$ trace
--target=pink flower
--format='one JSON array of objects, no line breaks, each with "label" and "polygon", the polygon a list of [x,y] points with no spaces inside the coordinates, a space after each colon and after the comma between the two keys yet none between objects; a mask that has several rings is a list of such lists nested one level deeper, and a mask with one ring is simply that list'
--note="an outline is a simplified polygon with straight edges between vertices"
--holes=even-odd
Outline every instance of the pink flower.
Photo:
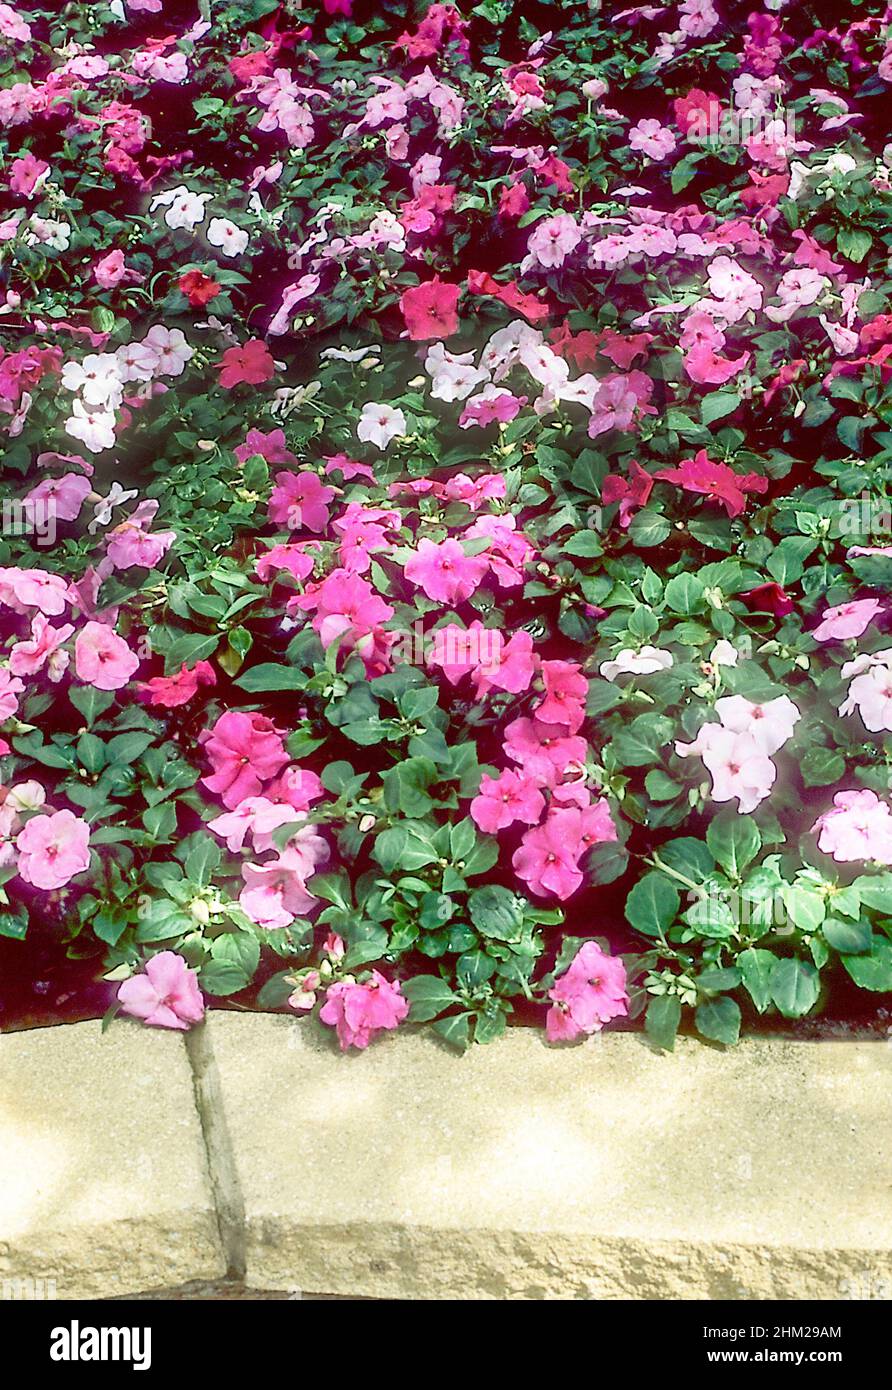
[{"label": "pink flower", "polygon": [[0,668],[0,723],[4,722],[17,712],[18,705],[18,695],[24,691],[24,683],[4,668]]},{"label": "pink flower", "polygon": [[512,858],[514,870],[533,892],[541,896],[554,895],[563,901],[570,897],[583,883],[583,875],[578,866],[579,848],[577,840],[567,836],[566,818],[580,813],[569,810],[558,810],[550,813],[543,825],[527,832]]},{"label": "pink flower", "polygon": [[522,270],[526,271],[536,265],[545,268],[560,267],[582,239],[582,235],[572,215],[565,213],[560,213],[554,216],[542,218],[537,223],[528,241],[528,255],[522,264]]},{"label": "pink flower", "polygon": [[219,717],[212,730],[203,732],[199,739],[214,769],[212,774],[201,779],[204,786],[221,797],[227,809],[234,809],[243,799],[259,794],[263,782],[275,776],[290,761],[283,745],[281,733],[265,715],[228,710]]},{"label": "pink flower", "polygon": [[654,474],[655,478],[679,484],[683,490],[704,495],[724,506],[728,515],[733,518],[742,514],[746,504],[746,494],[750,492],[763,493],[767,491],[768,481],[766,477],[752,473],[742,475],[737,473],[726,464],[709,460],[705,449],[701,449],[694,458],[682,460],[678,467],[659,470]]},{"label": "pink flower", "polygon": [[49,172],[50,167],[44,160],[35,158],[29,150],[23,155],[13,161],[10,167],[9,185],[12,192],[29,198],[33,196],[40,184],[44,182]]},{"label": "pink flower", "polygon": [[493,833],[506,828],[517,821],[530,825],[538,824],[545,807],[545,800],[535,780],[520,773],[506,768],[496,779],[484,774],[481,779],[480,792],[471,802],[470,813],[477,826],[486,833]]},{"label": "pink flower", "polygon": [[811,633],[815,640],[822,642],[859,637],[883,609],[881,602],[874,598],[870,598],[847,603],[826,609],[819,624]]},{"label": "pink flower", "polygon": [[880,800],[874,792],[865,789],[838,793],[834,796],[834,807],[818,818],[812,827],[812,833],[819,831],[818,848],[840,862],[869,860],[884,864],[892,864],[892,813],[888,804]]},{"label": "pink flower", "polygon": [[400,306],[411,340],[418,341],[438,340],[454,335],[458,330],[457,304],[461,289],[459,285],[445,283],[436,277],[431,281],[406,290],[400,298]]},{"label": "pink flower", "polygon": [[863,654],[842,667],[840,674],[845,679],[853,677],[849,686],[847,698],[839,708],[840,715],[847,715],[858,709],[865,727],[871,732],[892,731],[892,648],[871,655]]},{"label": "pink flower", "polygon": [[118,987],[117,1000],[124,1012],[143,1021],[146,1025],[183,1030],[201,1021],[204,1015],[204,1002],[197,980],[197,971],[188,968],[184,959],[174,951],[161,951],[146,962],[145,971],[126,980]]},{"label": "pink flower", "polygon": [[101,690],[112,691],[124,687],[139,667],[140,659],[131,650],[125,640],[104,623],[89,621],[78,634],[75,643],[75,669],[78,679]]},{"label": "pink flower", "polygon": [[139,698],[147,704],[169,708],[179,707],[194,698],[200,686],[215,686],[217,677],[207,661],[198,661],[193,669],[188,669],[184,663],[181,667],[180,671],[169,677],[154,677],[138,686]]},{"label": "pink flower", "polygon": [[0,603],[16,608],[20,612],[29,607],[34,607],[47,616],[55,616],[62,613],[68,601],[68,584],[61,576],[34,569],[25,570],[12,567],[0,569]]},{"label": "pink flower", "polygon": [[220,372],[220,385],[228,391],[239,384],[260,385],[271,379],[275,373],[275,364],[266,344],[260,339],[251,339],[243,345],[231,347],[224,352],[221,361],[215,364],[215,369]]},{"label": "pink flower", "polygon": [[283,571],[302,581],[312,574],[315,564],[315,556],[321,546],[319,541],[308,541],[300,543],[276,545],[258,557],[255,562],[255,571],[261,581],[268,582],[278,571]]},{"label": "pink flower", "polygon": [[321,1021],[336,1028],[341,1050],[346,1051],[351,1045],[363,1050],[382,1030],[393,1030],[407,1017],[410,1003],[403,996],[398,982],[390,982],[376,970],[372,970],[370,981],[364,984],[339,981],[328,988],[325,1002],[319,1015]]},{"label": "pink flower", "polygon": [[45,508],[48,514],[58,520],[73,521],[77,519],[85,500],[92,490],[92,485],[88,478],[76,473],[67,473],[56,479],[49,478],[36,485],[27,495],[26,501],[33,507]]},{"label": "pink flower", "polygon": [[274,523],[285,524],[290,530],[305,529],[317,532],[323,531],[329,522],[328,504],[336,495],[335,490],[323,484],[316,472],[304,471],[297,474],[283,471],[276,474],[276,485],[271,494],[269,504],[269,516]]},{"label": "pink flower", "polygon": [[68,666],[70,659],[68,653],[59,650],[75,631],[73,624],[58,628],[53,627],[43,615],[39,613],[34,615],[31,625],[31,639],[19,642],[14,646],[10,655],[10,670],[17,676],[34,675],[46,665],[49,678],[54,682],[60,680]]},{"label": "pink flower", "polygon": [[404,570],[407,579],[420,586],[430,599],[452,605],[462,602],[476,590],[486,573],[488,566],[486,559],[481,556],[466,555],[462,545],[456,540],[448,539],[438,544],[428,539],[422,539],[414,555],[407,561]]},{"label": "pink flower", "polygon": [[[245,884],[239,898],[240,907],[255,924],[266,929],[275,929],[289,926],[297,917],[311,912],[319,900],[307,891],[306,880],[316,870],[312,854],[293,849],[289,846],[276,859],[264,864],[245,863],[241,868]],[[328,852],[327,847],[320,836],[313,834],[313,839],[319,841],[326,857]]]},{"label": "pink flower", "polygon": [[140,283],[144,277],[137,272],[126,267],[123,252],[119,249],[115,249],[99,260],[93,268],[94,277],[101,288],[106,290],[114,288],[122,283]]},{"label": "pink flower", "polygon": [[16,843],[18,854],[18,874],[30,885],[48,891],[63,887],[75,876],[89,868],[89,827],[87,822],[77,817],[69,809],[53,813],[37,815],[30,819],[18,836]]},{"label": "pink flower", "polygon": [[580,728],[585,716],[585,701],[588,694],[588,683],[578,664],[561,661],[542,661],[540,671],[545,687],[544,698],[534,713],[534,719],[546,724],[564,726],[572,735]]},{"label": "pink flower", "polygon": [[565,729],[557,725],[549,725],[526,718],[519,718],[508,725],[505,731],[504,748],[507,755],[522,766],[525,772],[543,786],[554,786],[560,776],[572,766],[578,767],[584,764],[588,751],[586,740],[578,736],[566,736]]},{"label": "pink flower", "polygon": [[656,119],[642,119],[631,129],[629,137],[630,148],[646,155],[651,159],[660,160],[673,152],[676,146],[676,139],[671,130],[663,126]]},{"label": "pink flower", "polygon": [[699,754],[712,776],[711,798],[719,803],[738,798],[738,814],[750,814],[769,793],[776,777],[776,768],[771,759],[749,733],[739,733],[715,723],[707,723],[702,726],[694,742],[688,745],[676,743],[675,752],[681,757]]},{"label": "pink flower", "polygon": [[343,644],[364,646],[378,629],[379,625],[393,616],[394,611],[362,577],[343,569],[336,569],[320,582],[309,586],[304,594],[296,596],[292,602],[296,608],[306,611],[316,610],[312,624],[325,648],[340,639]]},{"label": "pink flower", "polygon": [[571,1041],[580,1035],[600,1031],[604,1023],[628,1013],[628,999],[625,968],[621,959],[605,954],[597,942],[587,941],[581,946],[566,972],[557,979],[548,996],[555,1002],[546,1019],[546,1035],[549,1041]]}]

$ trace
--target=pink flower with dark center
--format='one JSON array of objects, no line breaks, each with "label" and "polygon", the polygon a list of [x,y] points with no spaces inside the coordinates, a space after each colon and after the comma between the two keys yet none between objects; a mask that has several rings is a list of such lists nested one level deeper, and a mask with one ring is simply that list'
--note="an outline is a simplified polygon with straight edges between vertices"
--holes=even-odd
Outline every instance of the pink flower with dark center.
[{"label": "pink flower with dark center", "polygon": [[583,875],[578,866],[579,849],[577,841],[567,837],[565,818],[575,813],[568,810],[550,812],[544,824],[527,832],[512,858],[514,870],[532,892],[540,896],[553,895],[563,901],[570,897],[583,883]]},{"label": "pink flower with dark center", "polygon": [[17,837],[18,872],[25,882],[35,887],[48,891],[63,887],[74,877],[88,868],[90,860],[89,847],[90,833],[88,823],[67,810],[33,816]]},{"label": "pink flower with dark center", "polygon": [[187,1031],[192,1025],[201,1021],[204,1015],[204,1001],[198,984],[196,971],[189,968],[182,957],[171,951],[162,951],[148,959],[143,973],[135,975],[120,984],[117,995],[118,1002],[124,1012],[143,1021],[146,1025]]},{"label": "pink flower with dark center", "polygon": [[581,1035],[599,1031],[607,1021],[627,1015],[629,1002],[625,968],[621,959],[605,954],[597,942],[587,941],[580,948],[566,972],[557,979],[548,996],[555,1002],[546,1019],[546,1035],[549,1041],[571,1041]]},{"label": "pink flower with dark center", "polygon": [[33,507],[45,508],[48,514],[58,520],[73,521],[78,518],[84,502],[92,490],[92,485],[88,478],[76,473],[67,473],[60,477],[45,479],[27,494],[26,501]]},{"label": "pink flower with dark center", "polygon": [[413,341],[439,340],[454,335],[458,330],[457,302],[461,291],[461,286],[444,282],[436,277],[430,281],[404,291],[400,299],[400,306],[410,337]]},{"label": "pink flower with dark center", "polygon": [[479,792],[471,802],[470,815],[480,829],[487,833],[495,833],[519,821],[529,825],[537,825],[545,808],[545,800],[536,782],[522,773],[507,769],[496,778],[483,774]]},{"label": "pink flower with dark center", "polygon": [[810,634],[819,642],[850,639],[859,637],[883,610],[882,602],[874,598],[854,601],[826,609],[818,626]]},{"label": "pink flower with dark center", "polygon": [[317,532],[323,531],[329,522],[328,505],[336,495],[335,489],[324,485],[316,473],[309,471],[296,473],[282,471],[276,474],[276,485],[271,494],[269,502],[269,516],[273,522],[286,525],[291,530],[305,529]]},{"label": "pink flower with dark center", "polygon": [[370,980],[363,984],[339,981],[328,988],[325,1002],[319,1015],[321,1021],[336,1028],[341,1050],[345,1051],[352,1046],[364,1050],[380,1031],[396,1029],[409,1013],[409,1001],[403,997],[398,982],[390,982],[376,970],[372,970]]},{"label": "pink flower with dark center", "polygon": [[199,739],[213,767],[213,774],[200,779],[205,787],[222,797],[223,805],[232,810],[247,797],[257,795],[261,790],[262,784],[276,775],[290,761],[282,741],[282,734],[265,715],[228,710],[219,717],[212,730],[203,732]]},{"label": "pink flower with dark center", "polygon": [[111,691],[123,688],[140,666],[139,656],[132,652],[126,641],[104,623],[89,621],[79,632],[75,641],[75,669],[78,679],[101,690]]},{"label": "pink flower with dark center", "polygon": [[476,590],[486,573],[488,566],[487,560],[481,555],[467,555],[459,541],[448,539],[438,544],[428,539],[422,539],[416,551],[403,568],[406,578],[421,587],[428,598],[451,605],[463,602]]}]

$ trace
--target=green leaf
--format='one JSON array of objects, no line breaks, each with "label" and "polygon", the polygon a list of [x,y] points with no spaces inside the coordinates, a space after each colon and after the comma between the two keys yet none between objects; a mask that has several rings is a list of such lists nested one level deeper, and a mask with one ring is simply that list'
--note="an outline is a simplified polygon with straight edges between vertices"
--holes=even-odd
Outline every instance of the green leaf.
[{"label": "green leaf", "polygon": [[876,992],[892,992],[892,942],[884,937],[875,936],[872,942],[870,954],[842,957],[844,966],[852,979],[859,987]]},{"label": "green leaf", "polygon": [[758,948],[751,947],[739,953],[737,957],[737,964],[741,971],[744,985],[750,995],[757,1010],[761,1014],[765,1012],[772,1000],[771,983],[771,975],[777,959],[772,952]]},{"label": "green leaf", "polygon": [[739,881],[748,865],[754,860],[761,848],[761,835],[754,821],[749,817],[733,813],[712,820],[707,828],[706,837],[707,845],[718,863],[731,878]]},{"label": "green leaf", "polygon": [[248,670],[233,683],[239,687],[250,693],[291,690],[301,690],[306,686],[307,678],[303,671],[297,668],[273,663],[262,663]]},{"label": "green leaf", "polygon": [[799,765],[804,784],[808,787],[829,785],[839,780],[845,775],[846,765],[843,755],[834,749],[817,747],[808,749],[801,758]]},{"label": "green leaf", "polygon": [[68,692],[70,701],[83,716],[88,726],[92,726],[96,719],[109,709],[114,702],[114,693],[99,690],[91,686],[72,686]]},{"label": "green leaf", "polygon": [[843,955],[857,955],[871,951],[872,935],[870,924],[864,921],[848,921],[833,917],[827,917],[822,926],[822,934],[829,945]]},{"label": "green leaf", "polygon": [[470,1023],[474,1015],[471,1011],[466,1011],[461,1013],[442,1018],[432,1024],[432,1030],[450,1045],[460,1051],[465,1051],[469,1045],[470,1039]]},{"label": "green leaf", "polygon": [[740,404],[740,398],[737,392],[727,392],[717,391],[709,394],[703,399],[701,407],[701,421],[704,426],[708,426],[717,420],[723,418],[732,413]]},{"label": "green leaf", "polygon": [[785,908],[792,922],[802,930],[812,932],[820,927],[825,917],[826,907],[824,898],[817,891],[798,884],[784,884],[781,890],[781,894]]},{"label": "green leaf", "polygon": [[671,532],[671,525],[668,519],[656,511],[643,509],[632,518],[629,529],[629,534],[635,546],[645,548],[662,544]]},{"label": "green leaf", "polygon": [[725,996],[702,1003],[695,1011],[695,1021],[698,1032],[705,1038],[727,1045],[735,1045],[739,1040],[741,1017],[739,1006],[733,999]]},{"label": "green leaf", "polygon": [[410,1002],[410,1022],[426,1022],[432,1020],[452,1005],[458,1002],[457,996],[445,981],[434,975],[419,975],[402,983],[401,988],[404,995]]},{"label": "green leaf", "polygon": [[645,1019],[645,1030],[647,1034],[656,1045],[664,1050],[673,1051],[681,1015],[681,1003],[677,996],[664,995],[652,997],[648,1003]]},{"label": "green leaf", "polygon": [[626,900],[625,911],[626,917],[631,926],[648,936],[658,936],[665,933],[678,915],[680,900],[679,894],[667,878],[658,872],[648,872],[631,890]]},{"label": "green leaf", "polygon": [[524,917],[522,901],[507,888],[497,885],[490,885],[469,894],[468,909],[473,925],[485,936],[504,941],[516,941],[520,939]]},{"label": "green leaf", "polygon": [[819,992],[819,975],[814,966],[795,958],[785,958],[776,960],[771,972],[770,983],[772,1000],[784,1017],[798,1018],[807,1014],[817,1001]]}]

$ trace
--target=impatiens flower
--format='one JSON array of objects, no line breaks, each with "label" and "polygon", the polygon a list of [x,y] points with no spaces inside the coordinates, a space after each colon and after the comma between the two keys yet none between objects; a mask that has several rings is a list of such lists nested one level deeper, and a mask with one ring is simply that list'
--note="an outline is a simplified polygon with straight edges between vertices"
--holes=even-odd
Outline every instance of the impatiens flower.
[{"label": "impatiens flower", "polygon": [[662,160],[676,148],[676,139],[671,130],[663,126],[656,119],[642,119],[630,130],[629,143],[631,149],[644,154],[650,159]]},{"label": "impatiens flower", "polygon": [[318,532],[325,530],[329,520],[328,505],[336,495],[335,489],[324,485],[316,473],[306,470],[298,473],[281,472],[276,475],[276,485],[271,494],[269,504],[270,519],[293,530],[303,529]]},{"label": "impatiens flower", "polygon": [[220,795],[226,807],[231,810],[247,797],[257,795],[261,790],[262,784],[276,775],[290,761],[283,745],[281,733],[268,718],[258,713],[227,711],[219,717],[212,730],[206,730],[199,738],[213,767],[213,774],[202,778],[202,782],[210,791]]},{"label": "impatiens flower", "polygon": [[702,448],[693,459],[684,459],[678,468],[658,470],[654,478],[676,483],[686,491],[702,494],[724,506],[727,513],[732,518],[741,515],[746,504],[746,494],[750,492],[763,493],[768,489],[768,478],[752,473],[741,475],[726,465],[709,459],[706,450]]},{"label": "impatiens flower", "polygon": [[602,503],[607,506],[619,501],[618,519],[621,527],[625,529],[629,527],[635,510],[646,505],[654,485],[654,479],[636,460],[630,459],[628,465],[630,481],[619,475],[609,474],[605,476],[601,489]]},{"label": "impatiens flower", "polygon": [[[299,916],[309,914],[319,902],[307,889],[306,880],[315,870],[316,858],[287,846],[275,859],[263,864],[246,863],[241,867],[245,885],[239,897],[239,905],[248,917],[258,926],[272,930],[288,926]],[[321,846],[320,857],[322,861],[327,857],[328,849],[322,837],[311,832],[313,840]]]},{"label": "impatiens flower", "polygon": [[15,677],[8,669],[0,667],[0,723],[4,722],[14,715],[18,707],[18,697],[25,689],[23,682]]},{"label": "impatiens flower", "polygon": [[673,664],[672,654],[649,645],[643,647],[637,652],[632,649],[623,649],[612,659],[602,663],[599,668],[599,672],[606,680],[615,681],[620,674],[646,675],[670,668]]},{"label": "impatiens flower", "polygon": [[545,800],[536,782],[521,772],[504,769],[496,779],[486,775],[482,775],[479,793],[471,802],[470,814],[480,830],[491,834],[506,828],[518,821],[530,825],[536,825],[540,820],[545,809]]},{"label": "impatiens flower", "polygon": [[190,231],[205,219],[205,203],[211,199],[211,193],[195,194],[183,185],[154,197],[150,205],[150,213],[161,207],[165,207],[164,222],[172,229],[183,228]]},{"label": "impatiens flower", "polygon": [[879,600],[872,598],[862,600],[858,600],[826,609],[819,624],[811,633],[815,640],[822,642],[847,639],[859,637],[879,613],[883,610],[883,606]]},{"label": "impatiens flower", "polygon": [[741,696],[730,696],[717,699],[715,710],[725,728],[737,733],[745,733],[751,737],[763,753],[770,755],[775,753],[792,737],[795,725],[801,717],[796,705],[785,695],[763,703],[755,703]]},{"label": "impatiens flower", "polygon": [[197,270],[192,270],[182,275],[178,281],[178,287],[193,308],[203,308],[221,292],[222,287],[212,278]]},{"label": "impatiens flower", "polygon": [[395,1029],[408,1016],[409,1002],[403,996],[398,982],[391,982],[374,969],[369,980],[363,984],[345,980],[336,982],[328,988],[325,1002],[319,1015],[321,1021],[336,1028],[341,1050],[345,1051],[352,1046],[364,1050],[380,1031]]},{"label": "impatiens flower", "polygon": [[528,241],[528,254],[521,268],[525,270],[538,266],[546,269],[560,267],[582,239],[582,234],[571,214],[560,213],[554,216],[543,218],[538,221]]},{"label": "impatiens flower", "polygon": [[582,769],[589,751],[586,740],[578,735],[568,736],[562,726],[551,726],[523,717],[512,721],[505,730],[504,748],[507,755],[542,786],[554,786],[560,777],[571,768]]},{"label": "impatiens flower", "polygon": [[534,893],[541,896],[553,895],[564,901],[582,885],[584,877],[579,865],[580,858],[595,843],[617,840],[616,830],[605,802],[601,802],[585,810],[574,807],[552,809],[542,825],[525,833],[521,845],[511,858],[515,871]]},{"label": "impatiens flower", "polygon": [[75,669],[78,679],[99,689],[108,691],[120,689],[126,685],[139,666],[139,657],[131,650],[126,641],[104,623],[89,620],[79,632],[75,641]]},{"label": "impatiens flower", "polygon": [[123,283],[139,283],[143,278],[139,273],[132,269],[126,267],[123,252],[117,248],[100,259],[95,265],[93,269],[94,278],[102,289],[112,289]]},{"label": "impatiens flower", "polygon": [[9,177],[10,190],[14,193],[30,199],[49,176],[50,166],[45,161],[34,157],[29,151],[11,162]]},{"label": "impatiens flower", "polygon": [[143,347],[151,351],[154,358],[154,374],[176,376],[181,375],[194,353],[181,329],[169,329],[161,324],[155,324],[148,332],[143,341]]},{"label": "impatiens flower", "polygon": [[892,809],[872,791],[865,789],[837,793],[834,797],[833,808],[819,817],[812,827],[812,833],[819,832],[818,848],[838,862],[871,861],[887,865],[892,864]]},{"label": "impatiens flower", "polygon": [[363,407],[357,430],[357,436],[361,441],[375,443],[379,449],[385,450],[394,438],[405,437],[407,426],[405,415],[402,410],[385,404],[368,403]]},{"label": "impatiens flower", "polygon": [[460,285],[445,283],[436,276],[433,280],[406,290],[400,298],[400,306],[407,328],[410,339],[420,341],[446,338],[458,332],[457,304],[461,289]]},{"label": "impatiens flower", "polygon": [[776,777],[776,767],[769,757],[749,733],[737,733],[717,723],[705,723],[693,743],[686,745],[676,742],[675,750],[679,757],[699,755],[712,776],[711,798],[719,803],[736,798],[739,802],[738,810],[740,814],[750,814],[769,793]]},{"label": "impatiens flower", "polygon": [[192,1025],[201,1021],[204,1015],[204,1002],[198,983],[197,971],[189,968],[183,958],[174,951],[161,951],[147,960],[144,972],[133,976],[119,985],[116,999],[124,1012],[143,1021],[146,1025],[187,1031]]},{"label": "impatiens flower", "polygon": [[275,373],[275,364],[266,344],[260,339],[251,339],[242,346],[234,346],[226,350],[216,368],[220,373],[220,385],[227,390],[239,384],[259,385],[271,379]]},{"label": "impatiens flower", "polygon": [[75,399],[72,406],[72,415],[65,421],[64,428],[69,435],[80,440],[92,452],[96,453],[113,447],[115,442],[115,414],[97,407],[93,408],[85,406],[80,399]]},{"label": "impatiens flower", "polygon": [[248,246],[249,236],[247,232],[239,228],[236,224],[225,218],[215,218],[210,221],[207,230],[207,238],[210,244],[219,248],[223,254],[229,257],[241,256]]},{"label": "impatiens flower", "polygon": [[77,519],[85,500],[92,490],[92,484],[89,479],[79,474],[67,473],[58,478],[44,480],[29,492],[26,499],[31,505],[45,508],[49,514],[58,520],[73,521]]},{"label": "impatiens flower", "polygon": [[871,732],[892,731],[892,649],[887,649],[869,655],[863,654],[842,666],[840,674],[844,680],[852,677],[846,700],[839,708],[840,715],[848,715],[858,709],[866,729]]},{"label": "impatiens flower", "polygon": [[626,971],[621,959],[607,955],[596,941],[587,941],[581,946],[566,972],[559,976],[548,993],[553,1003],[546,1020],[546,1035],[549,1041],[572,1041],[580,1035],[600,1031],[604,1023],[627,1014],[629,1001],[626,985]]},{"label": "impatiens flower", "polygon": [[68,585],[61,576],[34,569],[9,568],[0,568],[0,605],[8,605],[22,612],[31,607],[36,608],[47,616],[57,616],[63,612],[68,602]]},{"label": "impatiens flower", "polygon": [[166,708],[179,707],[194,698],[200,686],[212,686],[216,684],[216,677],[212,667],[205,661],[200,661],[190,670],[184,663],[177,674],[169,677],[155,677],[137,686],[139,698],[145,703]]},{"label": "impatiens flower", "polygon": [[488,566],[486,559],[480,555],[467,555],[459,541],[448,539],[438,544],[427,539],[419,541],[417,552],[405,563],[404,571],[406,578],[421,587],[428,598],[454,606],[468,598],[477,588],[487,572]]},{"label": "impatiens flower", "polygon": [[46,668],[50,681],[58,682],[68,667],[70,659],[68,652],[60,650],[75,631],[74,626],[67,624],[59,628],[52,626],[43,614],[38,613],[31,620],[31,639],[17,642],[10,653],[9,667],[15,676],[33,675]]},{"label": "impatiens flower", "polygon": [[588,683],[578,664],[563,661],[547,660],[540,663],[540,673],[545,689],[544,697],[534,711],[534,718],[544,723],[564,727],[572,734],[578,730],[585,718],[585,702],[588,692]]},{"label": "impatiens flower", "polygon": [[88,868],[90,860],[89,847],[90,833],[88,823],[67,809],[52,813],[33,816],[17,837],[16,846],[18,853],[17,871],[24,881],[34,887],[48,891],[63,887],[74,877]]}]

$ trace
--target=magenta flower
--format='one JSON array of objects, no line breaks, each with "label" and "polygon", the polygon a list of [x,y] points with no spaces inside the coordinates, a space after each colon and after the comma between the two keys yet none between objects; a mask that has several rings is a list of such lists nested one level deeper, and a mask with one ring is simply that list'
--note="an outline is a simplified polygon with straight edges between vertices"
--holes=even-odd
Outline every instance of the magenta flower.
[{"label": "magenta flower", "polygon": [[407,579],[421,587],[429,599],[453,605],[463,602],[476,590],[486,573],[489,564],[483,556],[467,556],[459,541],[448,539],[438,544],[428,539],[422,539],[414,555],[407,561],[404,571]]},{"label": "magenta flower", "polygon": [[595,941],[587,941],[582,945],[565,973],[559,977],[548,993],[554,1003],[547,1016],[546,1034],[549,1041],[572,1041],[580,1035],[600,1031],[604,1023],[628,1013],[628,999],[625,968],[621,959],[607,955]]},{"label": "magenta flower", "polygon": [[390,982],[376,970],[372,970],[370,981],[364,984],[339,981],[329,987],[324,1004],[319,1015],[321,1021],[336,1028],[341,1051],[353,1046],[363,1050],[382,1030],[393,1030],[407,1017],[410,1003],[402,996],[398,982]]},{"label": "magenta flower", "polygon": [[67,809],[53,813],[34,816],[27,823],[16,839],[18,854],[18,872],[25,882],[47,891],[63,887],[74,877],[89,868],[89,825]]},{"label": "magenta flower", "polygon": [[272,492],[269,503],[269,517],[274,522],[285,525],[292,530],[305,529],[317,532],[323,531],[329,522],[328,504],[336,495],[335,490],[323,484],[317,474],[310,471],[295,473],[282,471],[276,474],[276,486]]},{"label": "magenta flower", "polygon": [[214,769],[212,775],[200,779],[210,791],[221,795],[224,805],[231,810],[248,797],[255,796],[261,791],[262,783],[274,777],[290,760],[284,748],[281,733],[267,717],[257,713],[227,711],[219,717],[212,730],[204,732],[199,739]]},{"label": "magenta flower", "polygon": [[510,769],[504,769],[498,778],[482,775],[479,793],[471,802],[470,814],[480,830],[491,834],[506,828],[518,821],[532,826],[538,823],[545,808],[545,800],[536,782],[532,778]]},{"label": "magenta flower", "polygon": [[187,1031],[192,1025],[201,1021],[204,1015],[204,1002],[197,980],[197,971],[188,968],[184,959],[173,951],[161,951],[146,962],[144,973],[134,975],[119,986],[117,1000],[124,1012],[143,1021],[146,1025]]}]

